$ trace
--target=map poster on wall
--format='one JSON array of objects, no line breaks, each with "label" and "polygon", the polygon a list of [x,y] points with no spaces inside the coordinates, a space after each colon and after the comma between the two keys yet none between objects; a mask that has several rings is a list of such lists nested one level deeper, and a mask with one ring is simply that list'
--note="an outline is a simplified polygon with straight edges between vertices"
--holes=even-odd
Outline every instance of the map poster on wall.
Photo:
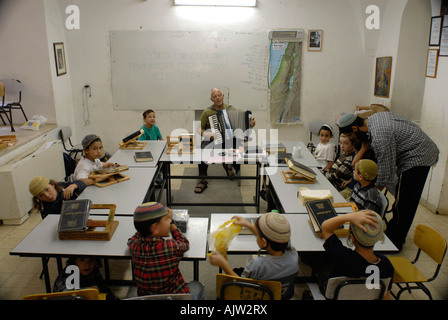
[{"label": "map poster on wall", "polygon": [[380,57],[376,59],[375,83],[374,92],[375,96],[387,98],[389,97],[390,83],[391,78],[392,62],[392,57]]},{"label": "map poster on wall", "polygon": [[302,64],[302,42],[273,42],[271,45],[271,51],[269,67],[270,99],[270,113],[271,123],[276,124],[281,124],[296,123],[300,122],[300,115],[301,103],[300,99]]}]

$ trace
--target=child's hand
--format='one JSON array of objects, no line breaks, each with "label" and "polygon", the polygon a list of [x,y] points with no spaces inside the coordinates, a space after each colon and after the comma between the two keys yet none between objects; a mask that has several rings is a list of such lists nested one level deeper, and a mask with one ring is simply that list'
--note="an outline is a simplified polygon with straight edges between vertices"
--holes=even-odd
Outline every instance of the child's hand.
[{"label": "child's hand", "polygon": [[65,188],[65,189],[63,193],[63,197],[66,201],[67,200],[71,199],[72,196],[74,191],[77,187],[77,185],[76,184],[72,184]]},{"label": "child's hand", "polygon": [[215,251],[209,255],[209,261],[211,265],[221,267],[222,269],[222,267],[227,261],[221,253],[217,251]]},{"label": "child's hand", "polygon": [[237,225],[241,225],[243,227],[248,227],[252,224],[249,221],[244,218],[240,216],[236,216],[232,217],[232,219],[236,219],[237,221],[233,222]]},{"label": "child's hand", "polygon": [[365,223],[375,226],[378,224],[378,220],[376,219],[376,215],[373,211],[367,210],[364,210],[353,213],[351,219],[350,218],[351,223],[352,223],[360,228],[364,231],[365,231],[366,233],[367,229],[364,225]]}]

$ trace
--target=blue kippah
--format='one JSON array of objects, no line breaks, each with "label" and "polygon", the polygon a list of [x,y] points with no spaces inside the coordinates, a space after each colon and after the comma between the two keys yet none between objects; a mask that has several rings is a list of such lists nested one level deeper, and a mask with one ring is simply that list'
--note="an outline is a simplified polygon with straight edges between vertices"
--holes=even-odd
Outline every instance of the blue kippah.
[{"label": "blue kippah", "polygon": [[340,117],[338,126],[341,128],[347,127],[353,124],[356,119],[357,119],[357,115],[352,113],[350,114],[345,114]]},{"label": "blue kippah", "polygon": [[93,134],[88,134],[90,135],[85,136],[82,142],[83,149],[87,149],[93,141],[97,140],[97,139],[101,140],[100,139],[97,135]]}]

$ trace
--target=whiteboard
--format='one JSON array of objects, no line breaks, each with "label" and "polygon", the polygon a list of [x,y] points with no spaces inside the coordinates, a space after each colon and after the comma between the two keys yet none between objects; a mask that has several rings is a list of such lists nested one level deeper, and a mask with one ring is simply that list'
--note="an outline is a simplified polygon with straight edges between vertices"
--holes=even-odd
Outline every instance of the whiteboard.
[{"label": "whiteboard", "polygon": [[229,31],[157,31],[140,30],[136,31],[110,31],[111,75],[114,110],[144,110],[149,108],[171,110],[202,110],[211,104],[210,93],[213,88],[221,88],[227,95],[225,102],[234,106],[238,109],[253,110],[267,110],[269,90],[267,80],[269,57],[269,42],[266,33],[235,32]]}]

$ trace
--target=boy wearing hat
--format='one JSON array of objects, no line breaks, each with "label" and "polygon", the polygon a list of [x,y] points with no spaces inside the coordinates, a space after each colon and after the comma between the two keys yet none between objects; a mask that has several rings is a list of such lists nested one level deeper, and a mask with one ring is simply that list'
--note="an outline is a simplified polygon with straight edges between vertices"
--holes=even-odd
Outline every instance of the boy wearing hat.
[{"label": "boy wearing hat", "polygon": [[382,209],[382,204],[379,192],[380,192],[375,186],[374,182],[377,176],[378,168],[375,162],[371,160],[367,159],[362,159],[355,164],[354,175],[354,179],[358,182],[354,185],[350,200],[350,201],[355,202],[359,209],[367,209],[383,214]]},{"label": "boy wearing hat", "polygon": [[[195,281],[186,284],[182,275],[179,269],[179,263],[182,258],[184,253],[189,249],[189,241],[174,224],[172,218],[172,212],[170,208],[166,208],[163,204],[155,202],[148,202],[137,207],[134,213],[134,225],[137,231],[128,241],[128,246],[132,256],[133,268],[133,272],[137,287],[138,295],[191,293],[193,299],[203,299],[205,295],[204,287],[199,282]],[[165,238],[171,235],[170,240]]]},{"label": "boy wearing hat", "polygon": [[[376,242],[384,239],[382,218],[375,212],[368,210],[363,210],[357,212],[339,215],[336,217],[326,220],[322,225],[322,235],[325,241],[324,248],[331,262],[331,267],[326,279],[343,276],[354,278],[363,278],[371,275],[367,268],[372,265],[378,267],[380,279],[386,279],[391,278],[387,291],[390,291],[394,269],[389,259],[385,256],[374,252],[373,248]],[[343,245],[341,241],[335,233],[335,230],[346,223],[350,223],[350,234],[347,240],[349,244],[353,244],[356,249],[353,250]],[[320,287],[322,293],[325,292],[326,281],[320,280],[324,285]]]},{"label": "boy wearing hat", "polygon": [[100,158],[101,159],[104,155],[104,151],[101,139],[97,135],[93,134],[89,134],[82,140],[83,152],[83,156],[78,163],[75,170],[74,175],[75,180],[81,180],[85,182],[87,186],[88,186],[101,181],[101,178],[95,180],[90,178],[89,179],[89,174],[94,171],[114,166],[114,164],[112,163],[101,162]]},{"label": "boy wearing hat", "polygon": [[[395,189],[395,196],[397,200],[394,206],[392,219],[388,222],[387,235],[400,250],[405,240],[414,218],[430,168],[438,162],[439,150],[437,146],[425,132],[416,124],[397,114],[390,112],[378,112],[363,120],[355,114],[345,114],[340,117],[338,125],[341,133],[359,138],[365,146],[369,143],[378,160],[378,175],[376,183],[377,188],[391,187],[396,173],[398,177],[398,183]],[[362,152],[366,148],[362,148],[358,156],[362,157]]]},{"label": "boy wearing hat", "polygon": [[[291,235],[289,221],[281,214],[275,212],[271,212],[262,215],[256,220],[255,225],[251,223],[242,217],[238,216],[233,217],[232,219],[238,219],[235,223],[247,228],[256,236],[257,243],[261,250],[267,250],[267,256],[260,256],[249,263],[242,272],[241,277],[262,280],[267,280],[278,281],[282,283],[282,300],[291,299],[294,295],[294,281],[299,271],[298,258],[297,252],[289,246],[290,236]],[[209,256],[211,265],[220,267],[225,273],[235,276],[239,276],[230,266],[228,262],[220,252],[216,251]]]},{"label": "boy wearing hat", "polygon": [[63,200],[75,200],[82,191],[86,188],[86,184],[82,181],[78,180],[71,182],[57,182],[46,177],[42,176],[37,176],[30,181],[29,190],[32,195],[33,208],[37,210],[41,213],[42,218],[44,218],[49,214],[60,214],[62,206]]}]

